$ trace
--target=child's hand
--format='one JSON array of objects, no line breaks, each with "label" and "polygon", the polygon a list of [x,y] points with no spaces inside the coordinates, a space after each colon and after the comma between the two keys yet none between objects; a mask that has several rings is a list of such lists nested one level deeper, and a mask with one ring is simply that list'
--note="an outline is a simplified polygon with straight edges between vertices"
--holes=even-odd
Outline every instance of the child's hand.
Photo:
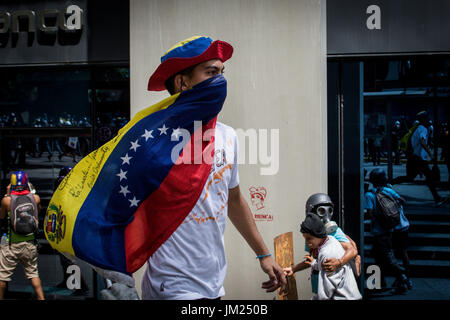
[{"label": "child's hand", "polygon": [[314,259],[311,255],[307,254],[309,255],[305,255],[304,258],[305,258],[304,263],[310,267],[311,267],[314,261]]},{"label": "child's hand", "polygon": [[288,268],[283,268],[283,269],[285,276],[292,276],[294,273],[292,269],[292,267],[286,267]]}]

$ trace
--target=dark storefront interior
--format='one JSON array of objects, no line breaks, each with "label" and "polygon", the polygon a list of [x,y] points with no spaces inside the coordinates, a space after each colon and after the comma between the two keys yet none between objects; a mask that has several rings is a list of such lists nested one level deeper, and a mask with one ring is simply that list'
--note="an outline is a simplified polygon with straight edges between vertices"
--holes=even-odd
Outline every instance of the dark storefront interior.
[{"label": "dark storefront interior", "polygon": [[399,141],[413,126],[419,112],[428,111],[430,124],[428,144],[437,163],[430,162],[430,167],[437,168],[437,175],[434,179],[437,191],[442,196],[447,196],[449,188],[449,174],[448,170],[449,158],[448,150],[449,146],[448,125],[450,118],[450,58],[445,55],[441,56],[406,57],[401,59],[388,59],[376,61],[367,61],[364,65],[364,169],[365,190],[368,186],[368,173],[375,167],[384,168],[394,187],[407,202],[405,209],[411,224],[409,237],[410,249],[410,259],[414,261],[411,271],[418,276],[427,276],[431,272],[436,276],[444,276],[444,271],[450,262],[448,254],[448,243],[442,231],[449,222],[445,214],[449,207],[436,208],[431,192],[426,186],[424,174],[418,175],[412,183],[394,184],[395,178],[406,175],[406,157],[404,152],[399,150]]},{"label": "dark storefront interior", "polygon": [[[337,207],[335,218],[344,231],[356,241],[363,262],[361,278],[359,283],[366,299],[448,299],[448,290],[443,289],[449,284],[450,248],[448,228],[450,221],[450,205],[436,200],[428,186],[432,184],[441,200],[450,197],[449,174],[450,69],[450,49],[447,39],[450,28],[448,21],[449,2],[438,0],[430,2],[417,0],[381,1],[328,0],[327,5],[327,49],[328,133],[328,191]],[[365,211],[365,193],[373,187],[369,180],[370,172],[376,168],[383,169],[396,192],[407,201],[404,207],[405,216],[409,220],[408,241],[408,252],[410,263],[410,275],[418,285],[404,295],[390,295],[388,291],[378,292],[367,288],[367,281],[373,273],[367,267],[375,265],[371,222]],[[401,138],[415,125],[420,111],[426,111],[428,116],[428,145],[435,160],[428,163],[431,179],[427,182],[425,174],[419,174],[412,180],[406,181],[407,169],[407,159],[405,151],[399,149]],[[386,288],[393,284],[392,274],[386,272]],[[404,266],[404,260],[398,254],[395,259],[400,266]]]},{"label": "dark storefront interior", "polygon": [[[417,175],[413,182],[397,183],[399,177],[407,175],[407,158],[404,151],[399,150],[400,139],[416,124],[418,112],[426,111],[429,116],[428,145],[436,162],[431,161],[428,166],[438,173],[433,178],[437,193],[442,197],[449,196],[449,149],[448,122],[450,118],[450,59],[448,55],[439,55],[435,56],[421,56],[379,60],[364,62],[364,171],[365,191],[370,185],[368,181],[370,171],[376,167],[384,169],[393,187],[407,202],[404,208],[410,224],[408,239],[408,253],[410,261],[411,277],[448,277],[447,270],[450,263],[448,252],[448,237],[445,230],[449,223],[448,213],[449,209],[447,205],[437,208],[431,192],[426,185],[426,178],[424,173]],[[364,248],[368,250],[366,264],[371,263],[369,224],[366,216],[365,225],[365,243]]]},{"label": "dark storefront interior", "polygon": [[[427,111],[431,125],[428,129],[430,137],[428,143],[437,162],[430,162],[430,168],[435,167],[437,173],[434,182],[439,195],[446,198],[449,194],[449,137],[448,126],[450,118],[450,56],[442,54],[436,55],[371,57],[359,60],[354,59],[329,59],[328,66],[329,100],[329,118],[335,121],[329,124],[329,193],[340,205],[340,215],[336,218],[348,234],[359,240],[359,246],[365,268],[374,263],[371,248],[370,221],[366,215],[362,220],[359,215],[364,213],[364,199],[362,195],[372,187],[369,178],[370,171],[378,167],[384,169],[390,181],[400,176],[406,175],[406,154],[398,148],[400,140],[414,125],[420,111]],[[394,184],[394,189],[406,200],[405,213],[410,223],[409,236],[409,253],[411,277],[423,277],[448,278],[447,272],[450,261],[447,228],[450,222],[448,215],[449,209],[447,205],[437,208],[423,174],[417,176],[413,182]],[[372,292],[365,290],[368,298]],[[362,279],[361,286],[367,285]]]},{"label": "dark storefront interior", "polygon": [[[2,3],[0,11],[13,13],[19,10],[33,10],[38,14],[49,7],[61,10],[74,4],[82,8],[82,29],[75,32],[63,32],[60,28],[55,35],[38,31],[30,33],[27,18],[19,19],[19,33],[10,31],[1,34],[0,60],[0,189],[5,195],[11,171],[20,170],[25,171],[41,199],[42,209],[39,215],[40,229],[38,240],[40,245],[38,263],[39,272],[46,299],[97,299],[103,283],[90,266],[80,263],[82,282],[80,290],[69,289],[66,282],[71,273],[66,274],[58,254],[49,246],[43,231],[43,222],[48,203],[53,193],[59,172],[64,167],[72,167],[83,157],[112,138],[130,118],[129,33],[129,1],[51,1],[47,3],[24,1]],[[17,267],[5,297],[9,299],[33,297],[34,292],[21,267]],[[44,21],[49,26],[58,26],[57,21],[61,16],[50,16]]]}]

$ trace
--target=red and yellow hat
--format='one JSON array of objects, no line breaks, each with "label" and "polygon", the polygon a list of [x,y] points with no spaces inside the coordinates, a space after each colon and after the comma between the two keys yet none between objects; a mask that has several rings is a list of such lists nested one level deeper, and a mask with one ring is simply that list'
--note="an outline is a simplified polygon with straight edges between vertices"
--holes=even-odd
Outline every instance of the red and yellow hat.
[{"label": "red and yellow hat", "polygon": [[187,68],[212,59],[220,59],[223,63],[231,57],[233,52],[233,48],[229,43],[219,40],[213,41],[211,38],[203,36],[194,36],[178,43],[166,52],[161,58],[161,63],[149,79],[148,86],[148,91],[161,91],[166,89],[165,84],[166,80],[175,74]]}]

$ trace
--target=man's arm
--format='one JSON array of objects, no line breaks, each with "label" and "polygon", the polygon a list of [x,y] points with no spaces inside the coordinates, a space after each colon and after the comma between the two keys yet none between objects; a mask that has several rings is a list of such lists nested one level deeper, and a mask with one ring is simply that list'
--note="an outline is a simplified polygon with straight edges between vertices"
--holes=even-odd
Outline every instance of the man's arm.
[{"label": "man's arm", "polygon": [[428,154],[430,156],[430,160],[433,161],[434,161],[434,158],[427,144],[425,139],[422,136],[420,139],[420,143],[421,145]]},{"label": "man's arm", "polygon": [[[247,203],[240,191],[239,186],[229,190],[228,213],[230,220],[252,249],[257,256],[269,254],[270,252],[266,246],[259,232]],[[272,256],[268,256],[259,259],[262,270],[269,275],[269,280],[262,284],[262,288],[267,290],[265,292],[272,292],[281,286],[281,291],[285,291],[287,281],[284,275],[283,269],[275,262]]]},{"label": "man's arm", "polygon": [[[2,198],[0,206],[0,235],[5,234],[3,233],[8,233],[8,223],[7,216],[9,208],[10,202],[10,197],[8,196],[6,196]],[[9,191],[8,189],[8,193],[9,195]]]},{"label": "man's arm", "polygon": [[3,197],[1,201],[0,214],[0,219],[5,219],[7,216],[8,207],[9,203],[9,197]]},{"label": "man's arm", "polygon": [[37,206],[38,212],[38,214],[41,210],[41,207],[40,198],[36,193],[34,196]]},{"label": "man's arm", "polygon": [[356,246],[352,239],[350,239],[347,235],[345,236],[349,239],[350,243],[344,242],[340,242],[345,251],[344,255],[342,258],[338,259],[334,258],[326,259],[324,262],[322,268],[323,266],[324,271],[331,273],[335,272],[336,270],[344,265],[356,257],[358,253]]}]

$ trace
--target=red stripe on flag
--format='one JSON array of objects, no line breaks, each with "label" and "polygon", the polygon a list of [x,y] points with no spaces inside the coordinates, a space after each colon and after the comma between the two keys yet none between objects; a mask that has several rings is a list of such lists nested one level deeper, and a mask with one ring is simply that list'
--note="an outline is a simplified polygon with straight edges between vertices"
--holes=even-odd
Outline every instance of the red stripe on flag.
[{"label": "red stripe on flag", "polygon": [[[183,153],[190,148],[191,164],[180,164],[174,165],[158,189],[149,196],[139,207],[134,215],[134,220],[125,228],[125,249],[127,269],[130,273],[137,271],[149,258],[172,234],[184,220],[194,207],[201,194],[211,169],[211,161],[195,164],[194,159],[194,146],[200,144],[202,148],[202,156],[212,158],[214,151],[214,134],[209,141],[203,141],[202,135],[193,134],[179,158],[183,158]],[[203,134],[206,130],[215,128],[217,116],[201,128]],[[194,143],[194,138],[201,140]]]}]

